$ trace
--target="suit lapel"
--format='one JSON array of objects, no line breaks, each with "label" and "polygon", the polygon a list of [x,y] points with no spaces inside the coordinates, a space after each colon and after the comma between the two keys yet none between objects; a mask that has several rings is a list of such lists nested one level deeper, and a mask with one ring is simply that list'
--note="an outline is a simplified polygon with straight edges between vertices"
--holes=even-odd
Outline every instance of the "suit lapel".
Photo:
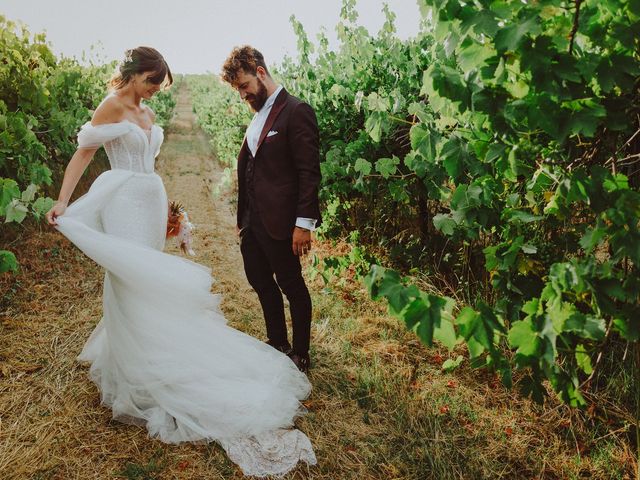
[{"label": "suit lapel", "polygon": [[238,179],[241,184],[244,180],[245,171],[246,167],[248,153],[249,151],[247,143],[246,137],[245,137],[238,156],[237,161],[237,166],[236,166],[238,173]]},{"label": "suit lapel", "polygon": [[256,155],[262,143],[266,137],[272,126],[277,117],[286,104],[286,101],[289,95],[287,91],[283,88],[281,92],[278,95],[266,120],[260,136],[258,144],[256,148]]}]

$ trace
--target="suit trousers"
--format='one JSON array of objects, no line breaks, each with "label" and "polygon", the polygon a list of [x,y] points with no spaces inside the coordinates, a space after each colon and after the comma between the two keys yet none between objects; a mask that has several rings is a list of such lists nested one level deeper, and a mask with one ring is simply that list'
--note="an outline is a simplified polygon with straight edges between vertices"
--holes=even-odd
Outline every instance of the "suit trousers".
[{"label": "suit trousers", "polygon": [[300,355],[307,355],[309,350],[312,309],[311,299],[301,271],[300,259],[292,252],[292,237],[285,240],[274,240],[266,231],[257,213],[251,212],[249,225],[241,230],[241,250],[246,275],[249,282],[258,295],[263,311],[269,341],[276,346],[289,347],[282,294],[286,295],[290,308],[293,329],[292,336],[293,351]]}]

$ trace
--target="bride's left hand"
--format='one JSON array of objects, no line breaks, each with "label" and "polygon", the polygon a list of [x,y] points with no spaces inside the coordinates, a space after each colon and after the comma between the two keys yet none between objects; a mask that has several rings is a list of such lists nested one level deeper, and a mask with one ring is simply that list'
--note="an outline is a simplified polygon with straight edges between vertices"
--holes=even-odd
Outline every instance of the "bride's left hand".
[{"label": "bride's left hand", "polygon": [[67,204],[63,202],[57,202],[45,215],[48,223],[53,226],[58,226],[56,221],[57,217],[62,216],[66,210]]}]

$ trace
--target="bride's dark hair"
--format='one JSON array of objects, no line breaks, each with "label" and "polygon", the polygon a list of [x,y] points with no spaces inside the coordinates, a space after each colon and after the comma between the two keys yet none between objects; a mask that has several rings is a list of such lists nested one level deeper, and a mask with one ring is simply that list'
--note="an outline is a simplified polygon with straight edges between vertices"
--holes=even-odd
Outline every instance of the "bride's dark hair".
[{"label": "bride's dark hair", "polygon": [[154,72],[147,80],[157,85],[167,81],[167,87],[173,83],[172,75],[168,65],[161,54],[155,49],[151,47],[140,46],[126,51],[124,60],[120,63],[117,70],[109,82],[109,86],[116,90],[123,87],[128,84],[133,75],[145,72]]}]

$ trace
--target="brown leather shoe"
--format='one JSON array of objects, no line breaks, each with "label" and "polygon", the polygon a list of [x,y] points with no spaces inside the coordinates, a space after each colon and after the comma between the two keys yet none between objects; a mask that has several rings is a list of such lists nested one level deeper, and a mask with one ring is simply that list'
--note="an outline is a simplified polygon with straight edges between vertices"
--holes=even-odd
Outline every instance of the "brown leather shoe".
[{"label": "brown leather shoe", "polygon": [[308,354],[306,355],[300,355],[293,352],[288,355],[292,361],[301,372],[307,373],[311,365],[310,359]]}]

